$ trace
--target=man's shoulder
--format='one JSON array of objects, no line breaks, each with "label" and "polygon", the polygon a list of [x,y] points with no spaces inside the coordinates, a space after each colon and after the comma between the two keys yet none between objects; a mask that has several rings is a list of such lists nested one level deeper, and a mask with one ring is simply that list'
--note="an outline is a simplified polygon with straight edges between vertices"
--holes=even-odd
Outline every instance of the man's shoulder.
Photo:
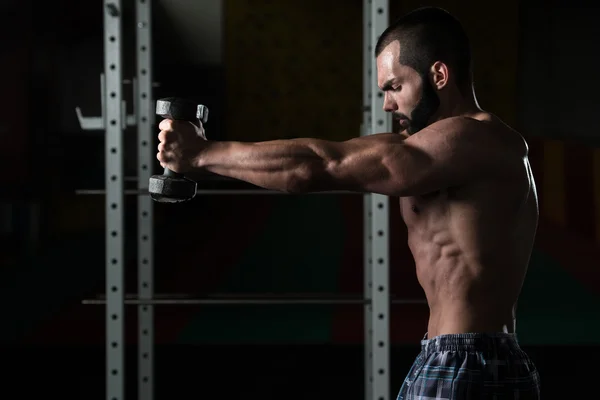
[{"label": "man's shoulder", "polygon": [[428,126],[426,129],[439,132],[458,139],[463,139],[469,141],[474,140],[483,145],[498,146],[498,148],[515,151],[525,156],[528,151],[528,146],[523,136],[517,131],[499,118],[489,113],[482,113],[481,118],[476,118],[464,116],[454,116],[437,121]]},{"label": "man's shoulder", "polygon": [[426,129],[439,130],[449,132],[492,132],[504,129],[513,129],[498,118],[488,113],[482,113],[477,116],[469,116],[461,115],[444,118],[430,124]]}]

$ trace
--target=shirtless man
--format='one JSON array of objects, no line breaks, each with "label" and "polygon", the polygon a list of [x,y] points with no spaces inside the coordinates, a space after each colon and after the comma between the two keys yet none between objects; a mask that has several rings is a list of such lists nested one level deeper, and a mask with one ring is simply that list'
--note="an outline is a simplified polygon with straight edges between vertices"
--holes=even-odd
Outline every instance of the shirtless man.
[{"label": "shirtless man", "polygon": [[376,134],[340,142],[308,138],[254,143],[212,142],[205,139],[204,130],[189,123],[167,120],[161,122],[157,157],[162,166],[178,172],[206,171],[247,182],[268,189],[294,193],[340,190],[376,193],[399,198],[399,206],[408,230],[408,244],[415,260],[418,279],[424,290],[430,309],[428,332],[421,343],[422,349],[401,388],[397,399],[539,399],[539,376],[534,365],[518,344],[515,332],[515,309],[532,250],[538,219],[537,195],[528,157],[528,147],[522,136],[478,105],[473,88],[469,41],[459,22],[446,12],[436,8],[421,8],[393,23],[381,36],[375,50],[379,86],[384,93],[384,109],[397,119],[401,132]]}]

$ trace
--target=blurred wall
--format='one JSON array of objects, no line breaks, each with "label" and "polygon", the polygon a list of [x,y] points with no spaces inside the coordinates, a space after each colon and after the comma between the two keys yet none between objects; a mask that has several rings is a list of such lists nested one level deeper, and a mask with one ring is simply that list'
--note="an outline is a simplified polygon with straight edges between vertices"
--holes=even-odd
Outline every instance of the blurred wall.
[{"label": "blurred wall", "polygon": [[596,94],[600,91],[600,81],[588,72],[600,61],[597,49],[597,39],[600,35],[600,26],[597,22],[600,15],[600,6],[560,0],[548,2],[537,0],[522,1],[520,9],[522,24],[520,59],[522,63],[519,97],[519,120],[523,128],[531,135],[590,143],[596,146],[600,143],[600,123],[596,117],[600,102]]},{"label": "blurred wall", "polygon": [[[559,0],[548,2],[529,0],[520,2],[520,61],[518,95],[518,126],[530,138],[531,156],[539,191],[541,220],[536,247],[544,252],[531,263],[536,279],[529,279],[525,291],[527,302],[521,302],[521,308],[528,318],[522,318],[521,329],[536,331],[535,341],[541,343],[553,342],[581,344],[596,340],[586,333],[598,330],[600,295],[600,270],[597,266],[600,255],[600,144],[595,110],[599,106],[594,94],[598,88],[598,81],[585,72],[596,63],[598,56],[595,50],[600,6]],[[534,296],[545,289],[557,294],[542,301]],[[547,329],[535,329],[543,326]]]},{"label": "blurred wall", "polygon": [[223,42],[222,38],[223,30],[223,0],[157,0],[163,11],[154,17],[157,19],[166,19],[176,34],[170,40],[177,41],[184,51],[173,56],[180,57],[182,61],[186,63],[199,64],[222,65]]}]

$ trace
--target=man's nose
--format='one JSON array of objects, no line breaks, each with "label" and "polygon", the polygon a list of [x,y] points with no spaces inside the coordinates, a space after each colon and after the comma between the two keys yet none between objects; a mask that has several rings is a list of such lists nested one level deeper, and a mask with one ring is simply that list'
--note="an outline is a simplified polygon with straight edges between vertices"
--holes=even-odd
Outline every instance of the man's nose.
[{"label": "man's nose", "polygon": [[390,95],[386,92],[384,92],[383,110],[387,112],[392,112],[397,110],[397,105]]}]

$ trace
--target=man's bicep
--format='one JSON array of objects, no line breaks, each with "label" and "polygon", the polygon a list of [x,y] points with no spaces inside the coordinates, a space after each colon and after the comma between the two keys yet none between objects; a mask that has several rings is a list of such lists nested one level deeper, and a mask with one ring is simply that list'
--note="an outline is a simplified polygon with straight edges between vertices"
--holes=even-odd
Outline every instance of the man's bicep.
[{"label": "man's bicep", "polygon": [[339,160],[331,165],[331,175],[339,187],[348,190],[376,193],[392,196],[399,196],[410,179],[410,171],[424,168],[428,162],[428,157],[419,149],[405,145],[405,137],[397,134],[376,134],[347,141],[340,144],[339,154],[342,155]]},{"label": "man's bicep", "polygon": [[341,143],[338,151],[340,158],[331,164],[331,177],[340,189],[376,193],[392,196],[414,196],[428,193],[449,187],[463,185],[486,174],[494,163],[494,153],[483,135],[459,127],[445,131],[435,130],[426,128],[418,133],[407,138],[397,134],[378,134],[354,139]]}]

